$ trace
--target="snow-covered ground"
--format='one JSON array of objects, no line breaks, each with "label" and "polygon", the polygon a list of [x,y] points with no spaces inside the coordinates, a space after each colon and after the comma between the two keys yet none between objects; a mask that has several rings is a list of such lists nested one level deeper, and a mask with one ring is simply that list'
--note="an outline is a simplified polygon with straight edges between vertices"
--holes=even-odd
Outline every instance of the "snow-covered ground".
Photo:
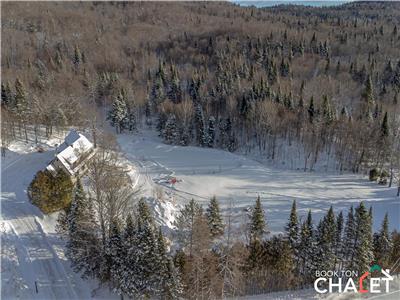
[{"label": "snow-covered ground", "polygon": [[[146,132],[141,134],[129,135],[119,135],[118,139],[125,157],[124,161],[131,169],[130,174],[136,187],[140,186],[144,195],[153,208],[159,222],[168,227],[172,226],[174,216],[179,207],[193,198],[206,205],[212,195],[217,195],[223,209],[233,203],[237,222],[243,221],[246,208],[254,203],[259,194],[266,211],[268,227],[271,232],[281,232],[287,220],[292,201],[296,199],[301,217],[311,208],[315,218],[320,217],[332,204],[336,211],[345,210],[363,200],[374,209],[374,229],[379,227],[385,213],[389,213],[391,228],[400,229],[399,221],[400,199],[395,196],[396,190],[368,182],[366,178],[351,174],[339,175],[331,173],[309,173],[273,168],[246,157],[218,150],[205,148],[172,146],[163,144],[153,132]],[[43,145],[45,153],[38,153],[33,143],[18,142],[11,145],[6,157],[1,159],[1,218],[0,227],[2,247],[1,258],[1,299],[108,299],[112,297],[106,289],[95,289],[99,286],[94,282],[81,280],[79,276],[72,271],[64,255],[63,243],[56,235],[54,229],[56,215],[45,216],[34,206],[30,204],[26,194],[26,190],[35,173],[46,166],[54,154],[54,146],[63,140],[59,138],[46,141]],[[299,295],[297,299],[310,299],[309,294],[293,293],[264,295],[262,299],[294,299],[293,294]],[[172,187],[169,180],[173,177],[177,177],[177,183]],[[38,289],[36,294],[35,281]]]},{"label": "snow-covered ground", "polygon": [[[385,213],[388,211],[391,229],[400,229],[400,198],[396,197],[396,187],[390,188],[369,182],[365,176],[350,174],[339,175],[335,173],[294,171],[270,167],[248,157],[214,149],[194,147],[182,147],[163,144],[154,133],[146,132],[145,134],[129,135],[119,135],[118,140],[127,159],[137,166],[142,184],[147,189],[155,184],[161,185],[164,189],[173,199],[172,203],[181,204],[186,203],[192,198],[205,205],[214,194],[219,199],[223,208],[234,205],[234,210],[238,217],[237,222],[243,221],[246,208],[253,204],[259,194],[266,212],[266,216],[269,229],[272,233],[282,231],[289,216],[292,201],[296,200],[300,217],[304,217],[310,208],[315,219],[319,218],[332,206],[337,213],[342,210],[345,215],[351,205],[357,205],[361,200],[373,208],[375,230],[379,228]],[[168,180],[173,177],[177,178],[177,183],[173,187]]]},{"label": "snow-covered ground", "polygon": [[[60,139],[53,139],[42,145],[46,152],[38,153],[32,143],[17,142],[11,145],[6,157],[1,159],[1,219],[0,223],[1,243],[1,299],[90,299],[93,291],[97,286],[96,282],[83,281],[78,274],[74,273],[64,255],[63,243],[56,234],[54,229],[57,215],[55,214],[49,216],[43,215],[39,209],[29,203],[26,190],[35,173],[39,170],[44,168],[54,155],[53,147],[55,143],[59,143]],[[109,299],[110,295],[104,297]]]}]

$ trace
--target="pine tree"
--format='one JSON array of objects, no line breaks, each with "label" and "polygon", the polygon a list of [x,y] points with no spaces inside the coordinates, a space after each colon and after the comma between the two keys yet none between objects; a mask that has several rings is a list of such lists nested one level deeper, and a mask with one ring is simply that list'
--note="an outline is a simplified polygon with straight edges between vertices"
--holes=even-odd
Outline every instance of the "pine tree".
[{"label": "pine tree", "polygon": [[108,114],[108,120],[110,120],[110,124],[114,127],[116,128],[116,133],[122,133],[124,129],[126,129],[129,123],[128,112],[127,106],[124,97],[124,93],[121,91],[118,95],[114,100],[112,107]]},{"label": "pine tree", "polygon": [[208,147],[212,147],[214,146],[215,134],[215,119],[212,115],[209,119],[208,127],[208,131],[207,138],[208,138],[207,145]]},{"label": "pine tree", "polygon": [[339,261],[343,261],[343,229],[344,221],[343,214],[344,213],[340,212],[336,220],[336,227],[335,246],[335,255],[336,257]]},{"label": "pine tree", "polygon": [[73,199],[68,216],[68,238],[66,254],[71,261],[72,268],[76,272],[82,272],[82,277],[85,278],[97,276],[100,268],[101,258],[100,247],[98,238],[96,234],[96,221],[94,211],[90,200],[88,200],[79,179],[78,178],[76,185]]},{"label": "pine tree", "polygon": [[309,210],[306,221],[302,223],[300,234],[300,240],[298,249],[298,256],[300,260],[299,265],[299,270],[302,275],[305,282],[307,282],[310,280],[314,266],[313,262],[314,260],[313,253],[314,245],[313,226],[312,219],[311,210]]},{"label": "pine tree", "polygon": [[200,104],[196,104],[195,111],[195,125],[196,137],[198,145],[203,146],[207,144],[207,134],[205,130],[203,110]]},{"label": "pine tree", "polygon": [[176,299],[180,299],[180,295],[182,294],[182,286],[177,272],[173,264],[172,258],[168,256],[163,236],[160,228],[158,233],[157,242],[157,274],[156,272],[158,288],[157,289],[157,293],[161,299],[169,300]]},{"label": "pine tree", "polygon": [[372,79],[370,75],[369,74],[365,84],[365,88],[363,93],[362,95],[364,102],[364,107],[368,107],[366,108],[370,110],[374,103],[374,95],[373,88]]},{"label": "pine tree", "polygon": [[335,255],[335,244],[337,231],[336,225],[336,221],[332,206],[331,206],[327,213],[322,222],[322,226],[320,229],[318,245],[320,251],[320,255],[321,263],[319,268],[325,270],[333,270],[335,267],[336,256]]},{"label": "pine tree", "polygon": [[388,137],[389,133],[388,118],[388,114],[386,111],[382,122],[381,129],[381,137],[384,138]]},{"label": "pine tree", "polygon": [[149,99],[155,107],[161,103],[165,100],[165,94],[163,80],[161,76],[156,76],[156,77],[153,82]]},{"label": "pine tree", "polygon": [[219,206],[218,202],[215,196],[213,196],[210,201],[209,205],[206,211],[206,215],[211,234],[212,237],[217,237],[222,235],[224,231],[224,227],[222,217],[220,213]]},{"label": "pine tree", "polygon": [[292,204],[292,206],[288,224],[287,223],[286,230],[289,242],[290,245],[295,254],[297,255],[297,249],[299,241],[299,227],[297,214],[296,205],[296,201],[294,200]]},{"label": "pine tree", "polygon": [[250,223],[250,236],[251,240],[262,240],[263,236],[266,232],[266,228],[265,215],[264,211],[262,207],[260,196],[258,196],[255,204],[252,210],[252,213]]},{"label": "pine tree", "polygon": [[355,234],[356,234],[354,247],[355,251],[354,262],[356,270],[362,273],[368,271],[370,264],[373,260],[373,252],[372,229],[372,222],[370,214],[367,211],[363,202],[361,202],[355,211],[355,223],[356,227]]},{"label": "pine tree", "polygon": [[17,117],[24,121],[25,121],[27,115],[29,111],[29,110],[26,93],[25,89],[21,81],[17,78],[15,82],[15,95],[12,108],[13,112],[15,113]]},{"label": "pine tree", "polygon": [[375,241],[374,246],[375,261],[378,262],[379,265],[383,267],[390,267],[389,264],[390,256],[393,246],[393,245],[389,231],[389,225],[388,214],[386,213],[380,230],[376,237]]},{"label": "pine tree", "polygon": [[171,68],[171,76],[169,85],[168,96],[171,101],[175,103],[180,103],[182,98],[182,91],[180,85],[180,81],[178,76],[178,72],[176,70],[172,65]]},{"label": "pine tree", "polygon": [[7,107],[10,105],[11,101],[10,97],[11,93],[10,87],[8,82],[4,83],[6,84],[2,83],[1,84],[1,106]]},{"label": "pine tree", "polygon": [[110,265],[110,277],[111,283],[116,293],[121,294],[122,292],[122,288],[121,286],[123,277],[125,276],[124,269],[126,257],[126,249],[124,246],[121,235],[118,222],[114,220],[110,226],[110,236],[106,250],[107,260]]},{"label": "pine tree", "polygon": [[[134,287],[132,290],[132,296],[150,297],[158,293],[158,284],[157,271],[158,267],[157,254],[157,242],[155,234],[154,223],[148,207],[142,198],[138,205],[137,221],[135,237],[135,246],[130,249],[129,256],[135,258],[135,264],[132,271],[133,276],[131,279]],[[135,293],[139,293],[139,295],[135,295]]]},{"label": "pine tree", "polygon": [[354,213],[353,206],[351,206],[349,211],[347,217],[344,233],[343,249],[343,253],[344,259],[346,263],[347,268],[352,269],[354,266],[355,247],[356,239],[356,226],[354,217]]},{"label": "pine tree", "polygon": [[309,120],[311,124],[312,123],[313,123],[316,112],[315,111],[314,103],[314,99],[315,98],[311,97],[310,102],[308,109]]},{"label": "pine tree", "polygon": [[76,73],[82,61],[82,57],[79,47],[76,45],[74,49],[74,53],[73,62],[75,69],[75,71]]},{"label": "pine tree", "polygon": [[170,114],[165,124],[165,126],[162,132],[163,137],[165,142],[168,144],[175,144],[178,140],[178,131],[176,122],[176,118],[174,114]]}]

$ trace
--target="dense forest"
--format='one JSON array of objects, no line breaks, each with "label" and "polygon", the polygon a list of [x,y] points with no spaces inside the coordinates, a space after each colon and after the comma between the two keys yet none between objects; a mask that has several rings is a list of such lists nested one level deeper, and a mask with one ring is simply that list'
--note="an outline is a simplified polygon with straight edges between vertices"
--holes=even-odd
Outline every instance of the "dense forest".
[{"label": "dense forest", "polygon": [[49,136],[55,128],[73,125],[96,129],[106,117],[116,129],[116,133],[133,131],[147,126],[157,129],[166,143],[182,145],[196,145],[257,154],[269,160],[282,162],[292,168],[313,170],[320,160],[327,169],[356,172],[386,168],[392,181],[399,164],[399,147],[400,35],[400,12],[398,3],[352,3],[340,6],[320,8],[307,8],[299,6],[281,6],[270,8],[240,7],[230,3],[126,3],[4,3],[2,11],[2,81],[3,145],[18,134],[23,135],[27,125],[45,128]]},{"label": "dense forest", "polygon": [[[146,202],[141,198],[133,210],[128,204],[132,198],[138,199],[140,190],[133,190],[128,173],[121,165],[116,138],[104,129],[106,122],[114,126],[116,134],[152,129],[168,144],[216,148],[253,155],[297,169],[312,171],[322,165],[326,171],[369,173],[371,179],[390,186],[400,183],[400,3],[360,2],[331,7],[315,8],[289,5],[270,8],[241,7],[229,2],[145,2],[2,2],[1,113],[2,149],[6,149],[14,139],[27,139],[32,135],[39,141],[69,127],[79,128],[89,132],[97,150],[84,179],[74,185],[65,178],[65,209],[59,214],[57,231],[66,241],[66,254],[74,270],[86,278],[94,278],[120,295],[132,298],[188,299],[211,299],[311,287],[315,270],[338,270],[346,268],[362,272],[368,270],[372,261],[389,268],[399,264],[400,235],[397,231],[390,232],[387,214],[378,232],[372,230],[373,211],[362,202],[348,211],[334,213],[332,206],[319,222],[314,222],[311,211],[306,215],[299,216],[294,200],[284,233],[272,236],[268,232],[268,219],[258,197],[239,227],[233,225],[233,205],[221,215],[217,194],[205,209],[193,200],[187,201],[176,217],[175,227],[167,238],[157,225]],[[48,178],[40,171],[29,188],[34,197]],[[50,198],[60,193],[59,185],[45,184]]]}]

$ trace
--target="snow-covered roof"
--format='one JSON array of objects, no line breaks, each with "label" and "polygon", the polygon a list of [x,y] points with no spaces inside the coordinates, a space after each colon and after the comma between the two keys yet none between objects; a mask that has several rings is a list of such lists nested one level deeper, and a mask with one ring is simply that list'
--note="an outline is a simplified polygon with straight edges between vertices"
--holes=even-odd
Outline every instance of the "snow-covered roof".
[{"label": "snow-covered roof", "polygon": [[83,135],[74,130],[71,130],[66,137],[63,143],[58,147],[56,157],[63,165],[69,172],[72,176],[75,172],[74,171],[79,164],[80,160],[86,156],[93,148],[93,144]]}]

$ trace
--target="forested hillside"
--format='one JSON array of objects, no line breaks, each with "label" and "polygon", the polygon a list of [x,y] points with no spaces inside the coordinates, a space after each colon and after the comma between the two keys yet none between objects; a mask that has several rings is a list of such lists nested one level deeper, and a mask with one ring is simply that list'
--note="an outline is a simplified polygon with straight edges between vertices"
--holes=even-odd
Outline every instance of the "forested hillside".
[{"label": "forested hillside", "polygon": [[79,125],[87,127],[95,123],[96,111],[110,110],[107,116],[118,132],[133,131],[146,120],[146,124],[159,130],[166,143],[221,148],[233,151],[239,148],[260,153],[270,159],[288,160],[279,150],[282,145],[296,145],[305,170],[312,169],[322,155],[337,159],[336,169],[358,171],[372,167],[393,166],[398,164],[399,143],[400,37],[400,3],[357,3],[325,8],[306,8],[299,6],[284,6],[262,9],[240,7],[229,3],[61,3],[3,3],[2,11],[2,98],[4,133],[11,138],[27,124],[44,125],[50,135],[54,126]]}]

